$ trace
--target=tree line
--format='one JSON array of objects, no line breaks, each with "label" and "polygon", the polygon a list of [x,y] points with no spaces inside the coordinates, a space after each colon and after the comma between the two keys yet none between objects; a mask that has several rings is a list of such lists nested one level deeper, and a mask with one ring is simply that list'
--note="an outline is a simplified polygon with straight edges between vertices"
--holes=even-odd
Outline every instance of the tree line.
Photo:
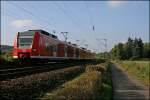
[{"label": "tree line", "polygon": [[137,38],[133,39],[129,37],[127,42],[125,43],[119,43],[113,47],[109,53],[112,59],[126,60],[130,59],[131,60],[142,58],[150,58],[150,50],[149,45],[150,43],[143,43],[142,39],[141,38]]},{"label": "tree line", "polygon": [[133,39],[129,37],[127,41],[128,42],[122,43],[121,42],[114,46],[109,52],[105,52],[97,54],[97,58],[104,58],[108,57],[112,59],[125,60],[134,60],[146,58],[150,58],[150,44],[149,42],[145,43],[144,44],[141,38],[135,38]]}]

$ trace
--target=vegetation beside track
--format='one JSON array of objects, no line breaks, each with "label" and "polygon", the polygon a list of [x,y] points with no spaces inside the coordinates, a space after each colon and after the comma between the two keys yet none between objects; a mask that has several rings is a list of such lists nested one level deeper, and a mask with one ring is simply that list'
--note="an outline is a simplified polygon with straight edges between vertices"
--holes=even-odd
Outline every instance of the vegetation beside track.
[{"label": "vegetation beside track", "polygon": [[10,62],[13,62],[14,60],[12,54],[12,50],[9,51],[5,53],[1,53],[0,55],[0,59],[1,63],[6,64]]},{"label": "vegetation beside track", "polygon": [[0,84],[0,95],[1,99],[12,99],[25,100],[29,100],[34,99],[40,95],[44,94],[47,90],[50,90],[63,83],[79,75],[83,72],[84,72],[85,68],[80,66],[73,66],[75,67],[64,68],[66,69],[61,69],[53,71],[37,74],[32,75],[23,77],[22,78],[14,79],[7,81],[1,81]]},{"label": "vegetation beside track", "polygon": [[82,74],[78,77],[62,85],[62,87],[60,87],[52,92],[49,92],[47,93],[42,97],[40,99],[61,100],[96,100],[100,99],[105,100],[111,100],[112,96],[112,89],[110,73],[109,66],[108,64],[100,64],[96,65],[90,65],[86,66],[86,72]]},{"label": "vegetation beside track", "polygon": [[111,72],[111,68],[110,70],[111,64],[112,63],[108,63],[107,68],[108,69],[104,72],[102,80],[102,89],[101,96],[101,100],[112,100],[112,94],[113,90],[112,85]]},{"label": "vegetation beside track", "polygon": [[122,67],[131,75],[136,78],[144,84],[147,85],[149,85],[149,68],[150,64],[149,66],[150,62],[148,61],[117,61],[118,64]]}]

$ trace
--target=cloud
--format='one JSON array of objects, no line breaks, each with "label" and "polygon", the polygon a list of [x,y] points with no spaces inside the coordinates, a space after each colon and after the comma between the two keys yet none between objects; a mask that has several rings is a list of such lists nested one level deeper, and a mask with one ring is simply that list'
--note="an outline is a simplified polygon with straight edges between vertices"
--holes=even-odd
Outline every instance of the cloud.
[{"label": "cloud", "polygon": [[117,7],[125,3],[125,1],[107,1],[108,6],[111,7]]},{"label": "cloud", "polygon": [[24,20],[15,20],[10,23],[11,27],[15,28],[19,28],[32,29],[39,29],[43,26],[38,25],[32,22],[34,21],[26,19]]},{"label": "cloud", "polygon": [[31,26],[33,24],[32,20],[15,20],[10,23],[12,27],[19,28],[26,27],[27,26]]}]

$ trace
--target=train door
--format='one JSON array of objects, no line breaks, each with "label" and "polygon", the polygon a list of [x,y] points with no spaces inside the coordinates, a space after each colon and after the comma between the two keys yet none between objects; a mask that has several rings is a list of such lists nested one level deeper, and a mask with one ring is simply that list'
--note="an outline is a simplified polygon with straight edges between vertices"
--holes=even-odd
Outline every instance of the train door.
[{"label": "train door", "polygon": [[38,33],[37,35],[36,31],[33,37],[32,50],[32,54],[30,55],[35,56],[39,56],[39,43],[40,37]]},{"label": "train door", "polygon": [[65,55],[65,49],[64,51],[65,45],[61,43],[59,43],[57,47],[57,56],[60,57],[64,57]]},{"label": "train door", "polygon": [[48,38],[47,38],[45,43],[46,51],[46,56],[51,56],[50,44]]}]

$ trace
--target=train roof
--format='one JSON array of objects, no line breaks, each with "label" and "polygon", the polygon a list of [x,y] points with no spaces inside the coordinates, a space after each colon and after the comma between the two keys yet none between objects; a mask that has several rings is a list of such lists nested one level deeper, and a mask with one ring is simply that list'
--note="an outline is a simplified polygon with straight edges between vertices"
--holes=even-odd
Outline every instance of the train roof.
[{"label": "train roof", "polygon": [[41,29],[37,30],[27,30],[30,31],[37,31],[43,34],[51,37],[57,39],[57,36],[47,32],[43,30],[39,30]]}]

